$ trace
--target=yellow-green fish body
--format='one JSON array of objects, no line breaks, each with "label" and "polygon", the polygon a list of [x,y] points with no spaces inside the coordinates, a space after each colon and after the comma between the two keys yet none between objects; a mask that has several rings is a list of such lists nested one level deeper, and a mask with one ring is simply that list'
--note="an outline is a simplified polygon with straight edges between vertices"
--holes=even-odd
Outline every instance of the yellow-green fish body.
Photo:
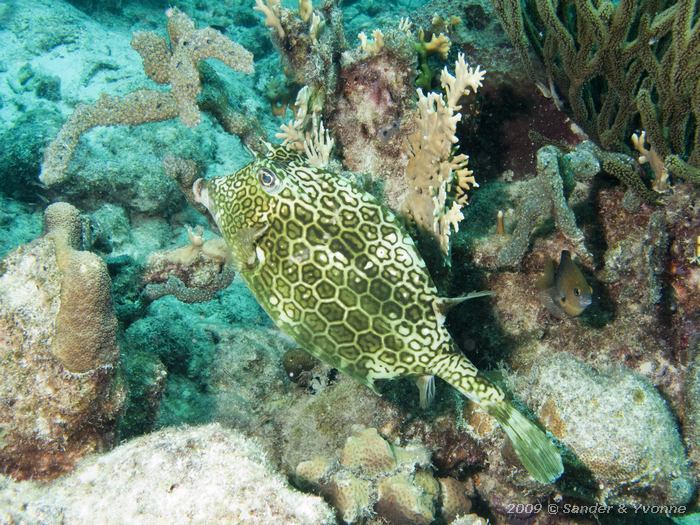
[{"label": "yellow-green fish body", "polygon": [[540,481],[551,482],[562,473],[562,462],[557,450],[546,435],[504,400],[504,392],[481,376],[473,365],[456,348],[444,324],[443,310],[450,301],[440,299],[425,265],[414,244],[393,213],[368,194],[357,189],[344,177],[308,166],[302,156],[279,147],[230,176],[195,182],[194,193],[210,211],[240,266],[241,275],[268,314],[280,328],[313,355],[373,388],[375,380],[407,376],[424,378],[435,375],[450,383],[467,397],[480,404],[502,423],[527,469]]},{"label": "yellow-green fish body", "polygon": [[547,261],[544,275],[537,284],[540,289],[543,302],[552,315],[562,319],[565,315],[578,316],[592,303],[592,289],[582,272],[573,261],[569,251],[563,250],[560,257],[560,261],[558,265],[551,259]]}]

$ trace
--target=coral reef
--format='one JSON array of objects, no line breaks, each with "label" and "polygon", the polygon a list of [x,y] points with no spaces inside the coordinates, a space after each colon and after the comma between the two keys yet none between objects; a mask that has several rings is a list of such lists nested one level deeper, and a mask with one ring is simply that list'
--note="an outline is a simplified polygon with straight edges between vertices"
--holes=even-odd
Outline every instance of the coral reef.
[{"label": "coral reef", "polygon": [[[617,3],[606,1],[594,5],[571,2],[554,3],[547,0],[529,0],[523,3],[515,0],[496,0],[494,4],[503,25],[533,78],[538,78],[528,53],[528,41],[544,65],[550,93],[556,88],[565,96],[575,121],[604,148],[628,152],[630,137],[639,127],[645,130],[652,149],[663,159],[672,154],[681,155],[690,165],[698,167],[700,161],[698,115],[698,70],[697,57],[699,24],[694,18],[696,4],[693,0],[667,1],[653,3],[626,1]],[[680,157],[675,157],[672,165],[684,164]]]},{"label": "coral reef", "polygon": [[200,524],[223,523],[319,525],[336,523],[332,511],[320,498],[293,490],[281,476],[272,469],[258,445],[234,431],[222,429],[218,424],[199,427],[172,428],[134,439],[106,454],[84,460],[73,473],[46,487],[29,482],[15,483],[0,478],[0,521],[5,523],[94,524],[97,515],[105,523],[147,523],[153,525],[179,523]]},{"label": "coral reef", "polygon": [[500,267],[512,267],[519,264],[529,247],[533,233],[545,219],[553,218],[555,226],[572,246],[577,254],[590,262],[591,255],[584,243],[584,235],[577,225],[575,216],[567,201],[564,191],[564,181],[567,175],[561,173],[560,165],[566,162],[575,164],[569,169],[569,174],[575,173],[581,177],[590,177],[598,172],[599,164],[596,158],[583,148],[577,149],[577,155],[570,154],[562,160],[563,154],[554,146],[547,146],[540,149],[537,154],[537,176],[527,183],[526,193],[521,200],[522,204],[516,213],[517,223],[511,237],[497,255],[496,264]]},{"label": "coral reef", "polygon": [[188,237],[190,244],[173,250],[152,253],[149,257],[142,279],[145,285],[144,294],[151,301],[167,295],[173,295],[185,303],[209,301],[216,292],[229,286],[236,274],[230,263],[230,253],[222,238],[204,240],[202,227],[196,229],[188,228]]},{"label": "coral reef", "polygon": [[323,100],[332,101],[338,80],[338,55],[346,47],[342,13],[335,2],[327,2],[319,9],[313,9],[312,1],[299,1],[299,12],[295,13],[290,9],[282,6],[279,0],[256,0],[255,9],[265,16],[264,24],[271,29],[270,36],[281,57],[285,74],[298,85],[307,85],[314,92],[318,92]]},{"label": "coral reef", "polygon": [[124,391],[117,377],[119,351],[116,341],[116,320],[111,302],[110,279],[104,262],[92,253],[79,250],[83,232],[79,211],[68,203],[57,203],[48,207],[45,214],[45,236],[8,254],[3,261],[0,279],[0,347],[3,365],[0,369],[0,426],[3,438],[0,442],[0,461],[4,472],[18,478],[51,478],[67,470],[82,456],[109,447],[114,440],[115,422],[124,399]]},{"label": "coral reef", "polygon": [[299,463],[296,468],[296,476],[300,484],[314,488],[326,497],[338,511],[342,520],[347,523],[361,522],[374,514],[385,522],[394,525],[408,523],[429,525],[439,516],[438,503],[442,502],[442,517],[448,521],[458,515],[469,513],[471,502],[466,495],[466,486],[452,478],[436,480],[430,471],[430,453],[423,445],[411,444],[401,447],[389,443],[380,436],[376,429],[358,427],[347,439],[337,459],[319,456]]},{"label": "coral reef", "polygon": [[[185,2],[168,11],[168,27],[157,33],[165,6],[158,3],[16,0],[0,5],[0,141],[0,257],[0,336],[0,470],[18,478],[51,478],[72,469],[80,457],[130,439],[116,451],[78,464],[78,471],[45,485],[0,479],[0,522],[89,524],[110,497],[133,523],[134,500],[152,523],[194,521],[333,522],[332,509],[317,498],[293,500],[282,484],[251,493],[241,507],[230,480],[239,481],[241,454],[263,455],[304,490],[320,492],[342,521],[374,523],[592,523],[606,518],[511,512],[512,502],[686,503],[700,478],[698,364],[700,255],[698,214],[697,13],[688,14],[692,2],[600,2],[496,0],[519,52],[513,53],[488,0],[278,2]],[[340,172],[388,203],[401,216],[419,223],[412,231],[442,295],[459,297],[477,289],[496,292],[489,304],[456,306],[445,321],[459,346],[496,383],[511,387],[517,404],[558,437],[567,470],[557,485],[538,485],[527,475],[496,421],[437,382],[433,406],[422,410],[409,381],[374,384],[382,397],[311,357],[274,328],[212,238],[192,190],[194,180],[229,173],[263,152],[283,121],[278,137],[325,172]],[[535,285],[548,258],[558,258],[562,250],[571,250],[593,289],[593,303],[579,318],[554,319],[541,302]],[[476,96],[463,97],[443,68],[461,55],[489,72]],[[46,236],[12,251],[40,234],[42,207],[62,199],[77,205],[86,215],[64,205],[49,207]],[[160,427],[216,422],[236,431],[208,426],[137,437]],[[44,146],[74,107],[74,112],[46,154],[43,179],[37,179]],[[529,39],[544,64],[517,61]],[[132,469],[135,460],[163,460],[151,473]],[[481,186],[465,205],[467,185],[473,169]],[[410,447],[423,448],[420,460],[396,461]],[[248,506],[268,499],[282,505],[274,509]],[[306,507],[309,501],[318,514],[284,515]],[[692,524],[695,514],[672,520]],[[470,153],[468,169],[458,152]],[[261,444],[253,448],[239,431]]]}]

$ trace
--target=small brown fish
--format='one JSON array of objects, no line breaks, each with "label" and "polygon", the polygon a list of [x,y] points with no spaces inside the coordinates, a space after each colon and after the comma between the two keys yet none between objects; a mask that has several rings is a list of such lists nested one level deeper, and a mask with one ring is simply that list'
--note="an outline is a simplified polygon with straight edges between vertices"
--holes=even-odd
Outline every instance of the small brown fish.
[{"label": "small brown fish", "polygon": [[555,261],[549,259],[545,266],[545,273],[537,283],[542,301],[549,312],[556,317],[561,319],[567,316],[579,316],[592,303],[592,289],[581,271],[572,260],[570,251],[562,250],[558,267]]}]

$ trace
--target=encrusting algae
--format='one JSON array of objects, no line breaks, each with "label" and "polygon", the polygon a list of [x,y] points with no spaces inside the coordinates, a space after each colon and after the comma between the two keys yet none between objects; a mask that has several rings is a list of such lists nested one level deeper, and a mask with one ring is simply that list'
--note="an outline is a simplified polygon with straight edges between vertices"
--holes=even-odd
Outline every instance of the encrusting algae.
[{"label": "encrusting algae", "polygon": [[458,350],[444,324],[444,311],[459,299],[441,299],[415,244],[390,210],[340,176],[308,165],[304,157],[283,147],[270,147],[268,152],[234,174],[205,181],[198,179],[192,188],[197,199],[208,208],[229,245],[242,276],[264,309],[281,329],[312,354],[373,389],[375,380],[407,376],[418,377],[424,389],[433,387],[426,376],[438,376],[483,408],[501,423],[521,461],[534,478],[543,483],[553,482],[564,472],[560,453],[547,436],[508,402],[502,389],[481,376],[474,365]]}]

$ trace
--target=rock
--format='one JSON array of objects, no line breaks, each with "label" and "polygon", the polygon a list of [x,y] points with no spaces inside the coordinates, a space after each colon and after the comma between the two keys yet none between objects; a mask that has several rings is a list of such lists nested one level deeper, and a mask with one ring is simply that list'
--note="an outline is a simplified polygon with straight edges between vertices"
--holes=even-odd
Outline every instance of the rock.
[{"label": "rock", "polygon": [[17,478],[49,478],[71,469],[77,460],[87,454],[111,446],[115,424],[124,399],[123,388],[117,378],[119,351],[116,341],[116,320],[110,298],[110,280],[105,264],[93,253],[78,250],[81,237],[81,223],[78,210],[64,202],[50,205],[45,214],[47,235],[12,252],[3,260],[0,278],[0,430],[0,464],[5,472]]},{"label": "rock", "polygon": [[[590,485],[594,500],[611,505],[660,504],[681,505],[687,503],[693,494],[695,487],[675,420],[664,400],[647,380],[625,369],[597,371],[566,353],[559,353],[536,361],[529,375],[516,381],[516,390],[536,413],[544,425],[571,451],[573,458],[565,464],[565,471],[575,477],[578,471],[588,470],[587,474],[581,473],[578,481],[581,486]],[[593,482],[585,482],[586,475],[592,476]]]},{"label": "rock", "polygon": [[0,132],[0,141],[3,145],[0,155],[0,171],[2,175],[2,192],[23,200],[36,201],[38,176],[43,149],[60,128],[60,113],[54,109],[43,105],[29,110],[15,121],[12,126]]},{"label": "rock", "polygon": [[235,431],[214,424],[200,427],[170,428],[134,439],[106,454],[83,460],[72,474],[45,486],[37,486],[30,482],[9,483],[0,479],[0,523],[92,525],[96,523],[107,525],[137,524],[160,525],[179,523],[192,525],[242,523],[249,525],[277,523],[288,525],[318,525],[335,523],[332,510],[318,497],[302,494],[289,487],[285,479],[270,467],[258,445]]}]

